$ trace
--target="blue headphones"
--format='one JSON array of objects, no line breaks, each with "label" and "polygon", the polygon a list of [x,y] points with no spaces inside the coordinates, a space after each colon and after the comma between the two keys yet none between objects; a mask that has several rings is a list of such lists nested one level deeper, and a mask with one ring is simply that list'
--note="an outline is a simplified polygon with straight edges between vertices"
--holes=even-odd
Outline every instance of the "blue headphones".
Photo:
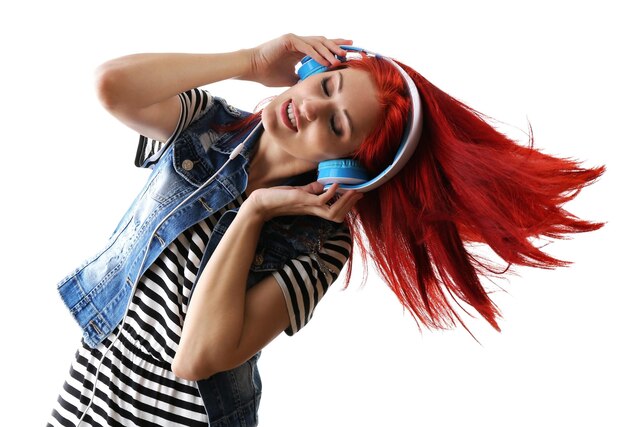
[{"label": "blue headphones", "polygon": [[[363,192],[372,190],[386,182],[391,178],[406,164],[418,145],[422,129],[422,112],[420,96],[414,82],[402,68],[390,58],[369,52],[361,48],[342,45],[341,48],[349,52],[345,57],[335,56],[342,62],[355,59],[362,59],[362,55],[379,58],[389,61],[401,74],[409,91],[412,103],[411,116],[405,127],[401,143],[392,163],[374,178],[370,179],[365,169],[355,159],[339,159],[320,162],[318,166],[318,177],[317,181],[325,185],[324,190],[328,189],[335,181],[340,184],[338,191],[356,190]],[[322,65],[307,55],[296,66],[296,72],[302,81],[312,75],[327,71],[328,67]]]}]

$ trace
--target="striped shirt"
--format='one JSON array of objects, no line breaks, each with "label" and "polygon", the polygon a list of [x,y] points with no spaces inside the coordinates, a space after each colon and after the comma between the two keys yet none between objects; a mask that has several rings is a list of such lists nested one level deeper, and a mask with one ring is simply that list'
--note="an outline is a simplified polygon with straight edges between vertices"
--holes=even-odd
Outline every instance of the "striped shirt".
[{"label": "striped shirt", "polygon": [[[195,382],[176,377],[171,370],[171,364],[176,353],[192,287],[197,275],[199,264],[213,228],[225,211],[239,207],[245,199],[244,194],[205,220],[189,228],[167,247],[159,257],[146,271],[140,280],[119,338],[105,357],[100,368],[93,402],[84,418],[83,425],[142,426],[207,426],[208,419]],[[315,307],[339,273],[350,254],[352,240],[346,226],[327,240],[318,252],[299,256],[287,262],[283,268],[272,273],[282,290],[290,318],[290,326],[284,331],[291,336],[306,325],[311,318]],[[48,426],[75,426],[89,402],[99,362],[118,330],[119,326],[112,335],[94,349],[89,348],[82,340],[49,420]],[[204,112],[211,102],[210,96],[204,91],[191,91],[181,95],[183,111],[179,125],[169,141]],[[162,151],[163,145],[151,143],[152,154]],[[151,158],[147,151],[145,158]]]}]

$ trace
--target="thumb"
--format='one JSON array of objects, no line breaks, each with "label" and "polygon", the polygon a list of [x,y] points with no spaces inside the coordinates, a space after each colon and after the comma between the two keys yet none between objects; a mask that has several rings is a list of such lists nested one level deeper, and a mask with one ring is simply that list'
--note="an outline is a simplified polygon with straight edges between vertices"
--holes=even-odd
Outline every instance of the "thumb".
[{"label": "thumb", "polygon": [[293,86],[297,84],[300,81],[298,76],[294,73],[289,77],[290,83],[289,81],[289,86]]},{"label": "thumb", "polygon": [[302,189],[312,194],[318,194],[322,193],[325,185],[317,181],[314,181],[302,187]]}]

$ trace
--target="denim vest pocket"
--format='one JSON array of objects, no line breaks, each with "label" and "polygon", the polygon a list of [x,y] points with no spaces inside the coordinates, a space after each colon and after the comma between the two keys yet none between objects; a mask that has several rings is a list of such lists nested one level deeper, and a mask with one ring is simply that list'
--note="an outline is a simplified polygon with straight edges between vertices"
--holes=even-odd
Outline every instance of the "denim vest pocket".
[{"label": "denim vest pocket", "polygon": [[[188,193],[188,183],[178,175],[174,169],[170,167],[161,167],[155,170],[155,173],[146,192],[151,198],[153,200],[160,205],[164,205],[169,203],[178,198],[183,193]],[[146,210],[150,209],[149,205]]]},{"label": "denim vest pocket", "polygon": [[207,153],[202,147],[202,143],[200,139],[200,134],[189,131],[182,134],[180,138],[174,143],[174,156],[173,160],[174,168],[178,174],[188,182],[197,187],[203,184],[214,172],[216,168]]}]

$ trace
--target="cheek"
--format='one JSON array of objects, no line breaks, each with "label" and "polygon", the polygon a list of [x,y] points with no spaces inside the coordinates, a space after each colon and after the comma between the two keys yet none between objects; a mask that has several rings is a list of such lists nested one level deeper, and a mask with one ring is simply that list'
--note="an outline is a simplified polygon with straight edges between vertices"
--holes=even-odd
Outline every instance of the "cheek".
[{"label": "cheek", "polygon": [[307,145],[308,145],[320,152],[327,152],[333,148],[333,142],[327,132],[321,127],[315,127],[308,128],[307,141]]},{"label": "cheek", "polygon": [[269,131],[273,130],[276,125],[276,120],[275,116],[271,113],[271,109],[266,107],[266,108],[262,110],[261,118],[263,125],[263,126],[266,131],[270,130]]}]

